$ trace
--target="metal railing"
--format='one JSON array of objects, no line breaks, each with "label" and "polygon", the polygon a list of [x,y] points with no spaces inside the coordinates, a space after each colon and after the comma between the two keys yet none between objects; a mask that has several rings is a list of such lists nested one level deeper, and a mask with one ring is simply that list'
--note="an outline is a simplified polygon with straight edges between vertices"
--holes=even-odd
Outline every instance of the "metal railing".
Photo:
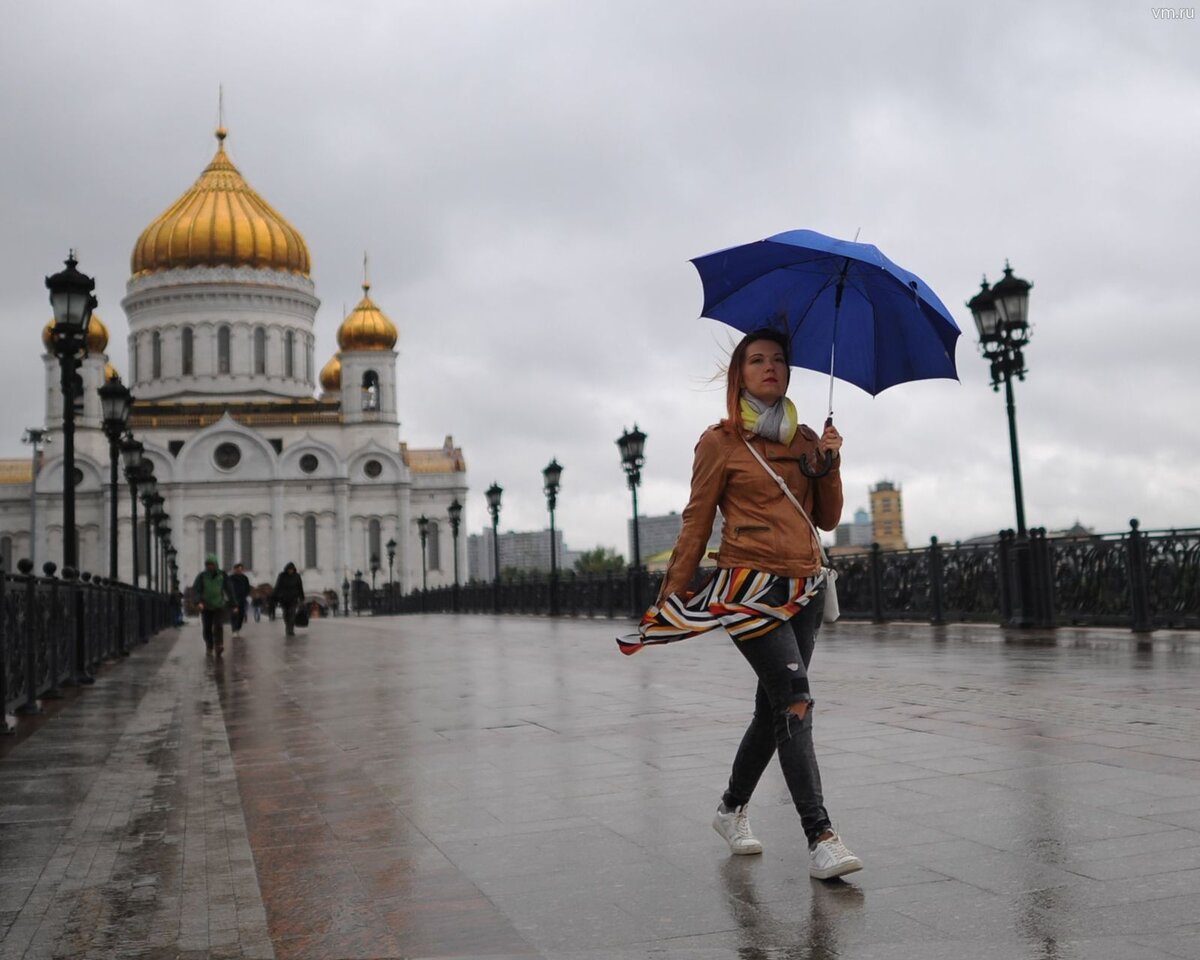
[{"label": "metal railing", "polygon": [[[1017,623],[1032,627],[1083,626],[1121,626],[1140,632],[1161,628],[1200,629],[1200,529],[1141,531],[1135,519],[1127,532],[1073,537],[1049,537],[1043,528],[1031,529],[1028,540],[1020,541],[1011,530],[1001,532],[995,542],[945,545],[932,537],[929,547],[887,552],[877,546],[833,558],[843,619]],[[401,595],[398,591],[366,591],[362,596],[362,611],[379,615],[424,612],[547,614],[551,607],[550,578],[542,573],[503,581],[433,589]],[[636,617],[657,594],[663,574],[642,571],[600,575],[562,574],[556,583],[559,614],[576,617]]]},{"label": "metal railing", "polygon": [[94,671],[105,662],[122,658],[171,622],[171,601],[162,594],[66,570],[57,578],[55,563],[44,564],[42,577],[34,576],[32,563],[24,559],[18,563],[18,573],[0,573],[0,733],[14,732],[9,716],[41,712],[40,701],[62,697],[61,687],[94,683]]}]

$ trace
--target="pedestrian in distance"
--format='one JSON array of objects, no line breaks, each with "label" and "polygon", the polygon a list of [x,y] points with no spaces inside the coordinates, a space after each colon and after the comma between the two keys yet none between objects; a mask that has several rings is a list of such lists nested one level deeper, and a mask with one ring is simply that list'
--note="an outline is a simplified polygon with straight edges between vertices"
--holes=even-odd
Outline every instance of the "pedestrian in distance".
[{"label": "pedestrian in distance", "polygon": [[226,611],[234,602],[226,574],[219,569],[218,560],[216,554],[207,554],[204,569],[196,578],[193,584],[193,591],[202,620],[202,633],[207,652],[219,657],[223,654],[223,627]]},{"label": "pedestrian in distance", "polygon": [[289,562],[277,578],[272,595],[272,602],[278,604],[283,614],[286,636],[294,636],[297,608],[304,600],[304,589],[301,577],[294,563]]},{"label": "pedestrian in distance", "polygon": [[[790,376],[788,340],[783,333],[765,328],[747,335],[734,348],[726,373],[726,419],[702,433],[695,450],[691,490],[678,539],[656,601],[643,618],[637,635],[619,641],[623,653],[632,654],[649,644],[673,642],[723,626],[758,678],[753,714],[739,746],[712,825],[736,855],[761,854],[763,847],[751,830],[746,808],[763,773],[775,753],[807,839],[810,877],[827,880],[862,869],[863,863],[841,841],[826,810],[813,739],[814,704],[808,675],[825,604],[827,574],[817,528],[835,530],[842,512],[841,457],[842,437],[828,421],[821,436],[798,422],[797,410],[786,396]],[[709,538],[717,508],[725,518],[716,571],[694,592],[688,591]],[[833,454],[832,469],[819,479],[808,476],[801,468],[801,458],[814,465],[828,452]]]},{"label": "pedestrian in distance", "polygon": [[257,625],[261,620],[262,606],[262,600],[260,596],[256,594],[251,601],[251,607],[254,621]]},{"label": "pedestrian in distance", "polygon": [[233,600],[233,605],[230,609],[231,615],[232,639],[240,639],[240,631],[246,619],[250,590],[250,582],[244,571],[244,565],[239,562],[235,564],[233,573],[229,577],[229,583]]}]

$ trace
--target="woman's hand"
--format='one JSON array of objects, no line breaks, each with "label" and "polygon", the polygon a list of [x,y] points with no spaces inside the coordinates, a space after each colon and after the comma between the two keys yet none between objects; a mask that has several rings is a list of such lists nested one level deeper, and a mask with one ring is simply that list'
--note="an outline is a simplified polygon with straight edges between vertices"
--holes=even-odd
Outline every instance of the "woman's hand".
[{"label": "woman's hand", "polygon": [[831,422],[827,423],[821,436],[818,440],[818,450],[822,453],[828,451],[832,452],[836,457],[839,453],[843,443],[843,438]]}]

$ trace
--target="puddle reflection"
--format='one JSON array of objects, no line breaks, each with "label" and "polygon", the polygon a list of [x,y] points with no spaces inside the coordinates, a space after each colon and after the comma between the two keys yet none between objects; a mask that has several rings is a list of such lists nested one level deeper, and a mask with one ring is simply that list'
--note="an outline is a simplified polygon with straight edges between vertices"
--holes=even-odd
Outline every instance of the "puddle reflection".
[{"label": "puddle reflection", "polygon": [[807,916],[803,918],[804,883],[788,883],[783,891],[795,893],[795,901],[779,896],[765,904],[760,896],[758,876],[763,873],[764,864],[756,857],[731,857],[721,863],[720,875],[732,916],[738,926],[739,938],[737,957],[741,960],[837,960],[842,939],[847,926],[859,923],[865,900],[864,892],[855,885],[839,879],[828,881],[807,880],[809,895]]}]

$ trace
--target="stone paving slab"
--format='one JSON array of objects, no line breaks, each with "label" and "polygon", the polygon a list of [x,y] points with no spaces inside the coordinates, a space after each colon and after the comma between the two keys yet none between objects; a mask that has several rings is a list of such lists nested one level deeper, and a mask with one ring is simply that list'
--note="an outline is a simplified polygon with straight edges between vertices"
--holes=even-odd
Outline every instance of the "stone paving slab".
[{"label": "stone paving slab", "polygon": [[1161,633],[1140,642],[1120,630],[1011,634],[993,627],[838,624],[823,631],[814,665],[815,727],[829,809],[867,868],[847,882],[810,881],[801,830],[777,767],[767,771],[751,810],[764,856],[732,858],[708,824],[751,707],[754,679],[730,642],[713,636],[622,658],[609,621],[431,616],[320,621],[288,640],[278,624],[249,625],[219,664],[206,659],[195,626],[170,633],[102,672],[96,686],[56,707],[25,738],[0,742],[0,957],[540,958],[544,960],[777,960],[960,960],[1198,960],[1200,938],[1200,636]]}]

